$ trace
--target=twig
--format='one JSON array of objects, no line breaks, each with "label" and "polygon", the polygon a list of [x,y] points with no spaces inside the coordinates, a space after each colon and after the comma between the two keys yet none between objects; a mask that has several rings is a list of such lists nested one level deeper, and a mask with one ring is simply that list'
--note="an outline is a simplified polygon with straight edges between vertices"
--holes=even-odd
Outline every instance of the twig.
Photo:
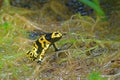
[{"label": "twig", "polygon": [[120,72],[114,75],[101,75],[102,77],[106,77],[110,78],[111,77],[115,77],[120,76]]},{"label": "twig", "polygon": [[15,17],[17,17],[23,21],[24,21],[29,24],[36,29],[44,32],[40,27],[35,26],[33,22],[28,21],[26,18],[22,17],[18,14],[15,14]]}]

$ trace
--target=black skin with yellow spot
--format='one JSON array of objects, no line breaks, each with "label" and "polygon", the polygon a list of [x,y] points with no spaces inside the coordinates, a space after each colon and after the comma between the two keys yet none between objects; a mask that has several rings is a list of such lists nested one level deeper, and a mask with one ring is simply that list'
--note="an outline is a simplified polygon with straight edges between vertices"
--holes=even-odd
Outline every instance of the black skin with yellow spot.
[{"label": "black skin with yellow spot", "polygon": [[37,59],[39,60],[36,62],[40,63],[41,63],[41,62],[43,59],[47,49],[48,49],[52,44],[55,49],[55,51],[56,51],[60,50],[56,47],[55,42],[60,40],[62,38],[62,34],[59,32],[51,32],[53,33],[48,33],[44,35],[43,35],[33,43],[33,47],[32,50],[31,50],[27,52],[27,56],[30,60],[35,61]]}]

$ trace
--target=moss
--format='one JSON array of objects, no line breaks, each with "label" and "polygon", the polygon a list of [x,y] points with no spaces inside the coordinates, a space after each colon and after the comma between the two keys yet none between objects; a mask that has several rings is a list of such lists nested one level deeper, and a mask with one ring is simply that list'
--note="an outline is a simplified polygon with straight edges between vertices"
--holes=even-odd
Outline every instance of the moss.
[{"label": "moss", "polygon": [[[67,11],[66,7],[61,3],[59,1],[51,0],[51,1],[48,5],[47,3],[40,9],[42,10],[35,11],[18,8],[13,7],[15,8],[10,7],[9,10],[5,8],[0,12],[0,32],[3,34],[0,34],[0,75],[1,73],[0,78],[3,79],[8,79],[8,77],[12,80],[34,79],[38,79],[40,78],[48,80],[55,79],[61,79],[59,78],[66,79],[86,79],[91,80],[95,79],[104,80],[100,75],[104,75],[103,69],[105,68],[107,63],[108,63],[113,59],[118,59],[120,56],[119,51],[120,47],[119,36],[119,19],[114,18],[115,14],[111,14],[114,15],[110,20],[105,22],[100,20],[101,19],[95,20],[94,18],[86,16],[80,16],[79,14],[73,15],[69,20],[69,12],[68,10],[67,16],[63,14],[65,10]],[[38,29],[39,26],[39,32],[45,31],[49,32],[56,31],[60,31],[64,34],[62,38],[57,44],[63,48],[64,48],[69,45],[65,45],[66,43],[71,44],[73,45],[67,49],[61,51],[55,52],[51,50],[52,46],[47,53],[46,58],[48,58],[43,61],[43,64],[39,65],[35,62],[32,62],[28,61],[25,55],[25,52],[29,50],[33,41],[27,38],[28,34],[27,32],[29,31],[33,31],[34,29]],[[63,22],[56,20],[57,15],[58,15],[64,18],[68,19],[68,20],[63,21]],[[54,61],[49,61],[50,58],[57,53],[61,53],[63,54],[56,56]],[[93,72],[92,73],[93,69],[100,71],[101,73],[97,72]],[[117,39],[109,38],[116,35]],[[114,25],[109,23],[115,20]],[[107,68],[111,67],[115,66],[114,65],[112,66],[108,66]],[[38,24],[35,23],[38,22]],[[50,13],[48,12],[51,11]],[[99,55],[96,54],[101,54]],[[89,71],[89,76],[88,74]]]},{"label": "moss", "polygon": [[86,80],[108,80],[106,78],[102,78],[100,75],[100,73],[96,72],[92,72],[91,74],[90,72],[88,79]]}]

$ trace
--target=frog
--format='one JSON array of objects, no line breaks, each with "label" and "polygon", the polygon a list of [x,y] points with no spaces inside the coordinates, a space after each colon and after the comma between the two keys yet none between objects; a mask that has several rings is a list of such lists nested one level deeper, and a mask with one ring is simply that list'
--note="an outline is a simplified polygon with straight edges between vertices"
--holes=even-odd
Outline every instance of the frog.
[{"label": "frog", "polygon": [[36,62],[41,64],[45,56],[46,52],[49,48],[49,47],[53,46],[55,50],[55,51],[59,51],[60,49],[56,47],[56,44],[54,44],[62,38],[62,33],[58,32],[60,31],[54,31],[56,32],[47,33],[40,36],[37,40],[33,42],[33,46],[31,50],[30,50],[26,53],[29,60],[30,59],[32,61],[33,61],[37,60],[38,61]]}]

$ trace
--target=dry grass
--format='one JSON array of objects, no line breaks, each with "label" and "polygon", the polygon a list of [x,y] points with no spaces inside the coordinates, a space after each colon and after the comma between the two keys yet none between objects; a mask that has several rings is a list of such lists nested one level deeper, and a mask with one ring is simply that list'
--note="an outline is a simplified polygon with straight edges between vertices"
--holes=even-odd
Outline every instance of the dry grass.
[{"label": "dry grass", "polygon": [[[105,38],[105,34],[108,33],[114,35],[108,31],[106,26],[110,26],[108,22],[103,22],[99,20],[97,21],[90,17],[83,17],[79,15],[74,15],[69,19],[63,22],[57,22],[56,24],[56,21],[52,23],[48,21],[48,23],[44,24],[39,24],[39,28],[38,25],[25,17],[18,14],[12,14],[10,13],[6,14],[2,12],[2,14],[0,17],[0,32],[2,32],[2,34],[0,34],[0,64],[0,79],[3,80],[41,80],[79,80],[83,80],[88,78],[89,74],[91,74],[93,71],[101,73],[102,77],[106,77],[110,80],[116,80],[119,76],[119,70],[120,66],[119,62],[115,62],[113,63],[111,62],[112,60],[119,61],[120,54],[120,43],[117,38],[117,40],[111,40],[113,39],[107,40],[110,38]],[[60,31],[67,34],[63,36],[63,37],[58,43],[57,41],[58,46],[63,48],[65,43],[72,43],[72,46],[68,49],[56,52],[53,51],[52,47],[46,52],[46,56],[44,62],[40,65],[35,62],[32,62],[27,59],[25,53],[31,48],[31,44],[32,40],[28,39],[28,35],[27,31],[32,31],[34,30],[45,31],[49,32],[54,31]],[[103,80],[105,79],[101,79],[99,80]]]}]

